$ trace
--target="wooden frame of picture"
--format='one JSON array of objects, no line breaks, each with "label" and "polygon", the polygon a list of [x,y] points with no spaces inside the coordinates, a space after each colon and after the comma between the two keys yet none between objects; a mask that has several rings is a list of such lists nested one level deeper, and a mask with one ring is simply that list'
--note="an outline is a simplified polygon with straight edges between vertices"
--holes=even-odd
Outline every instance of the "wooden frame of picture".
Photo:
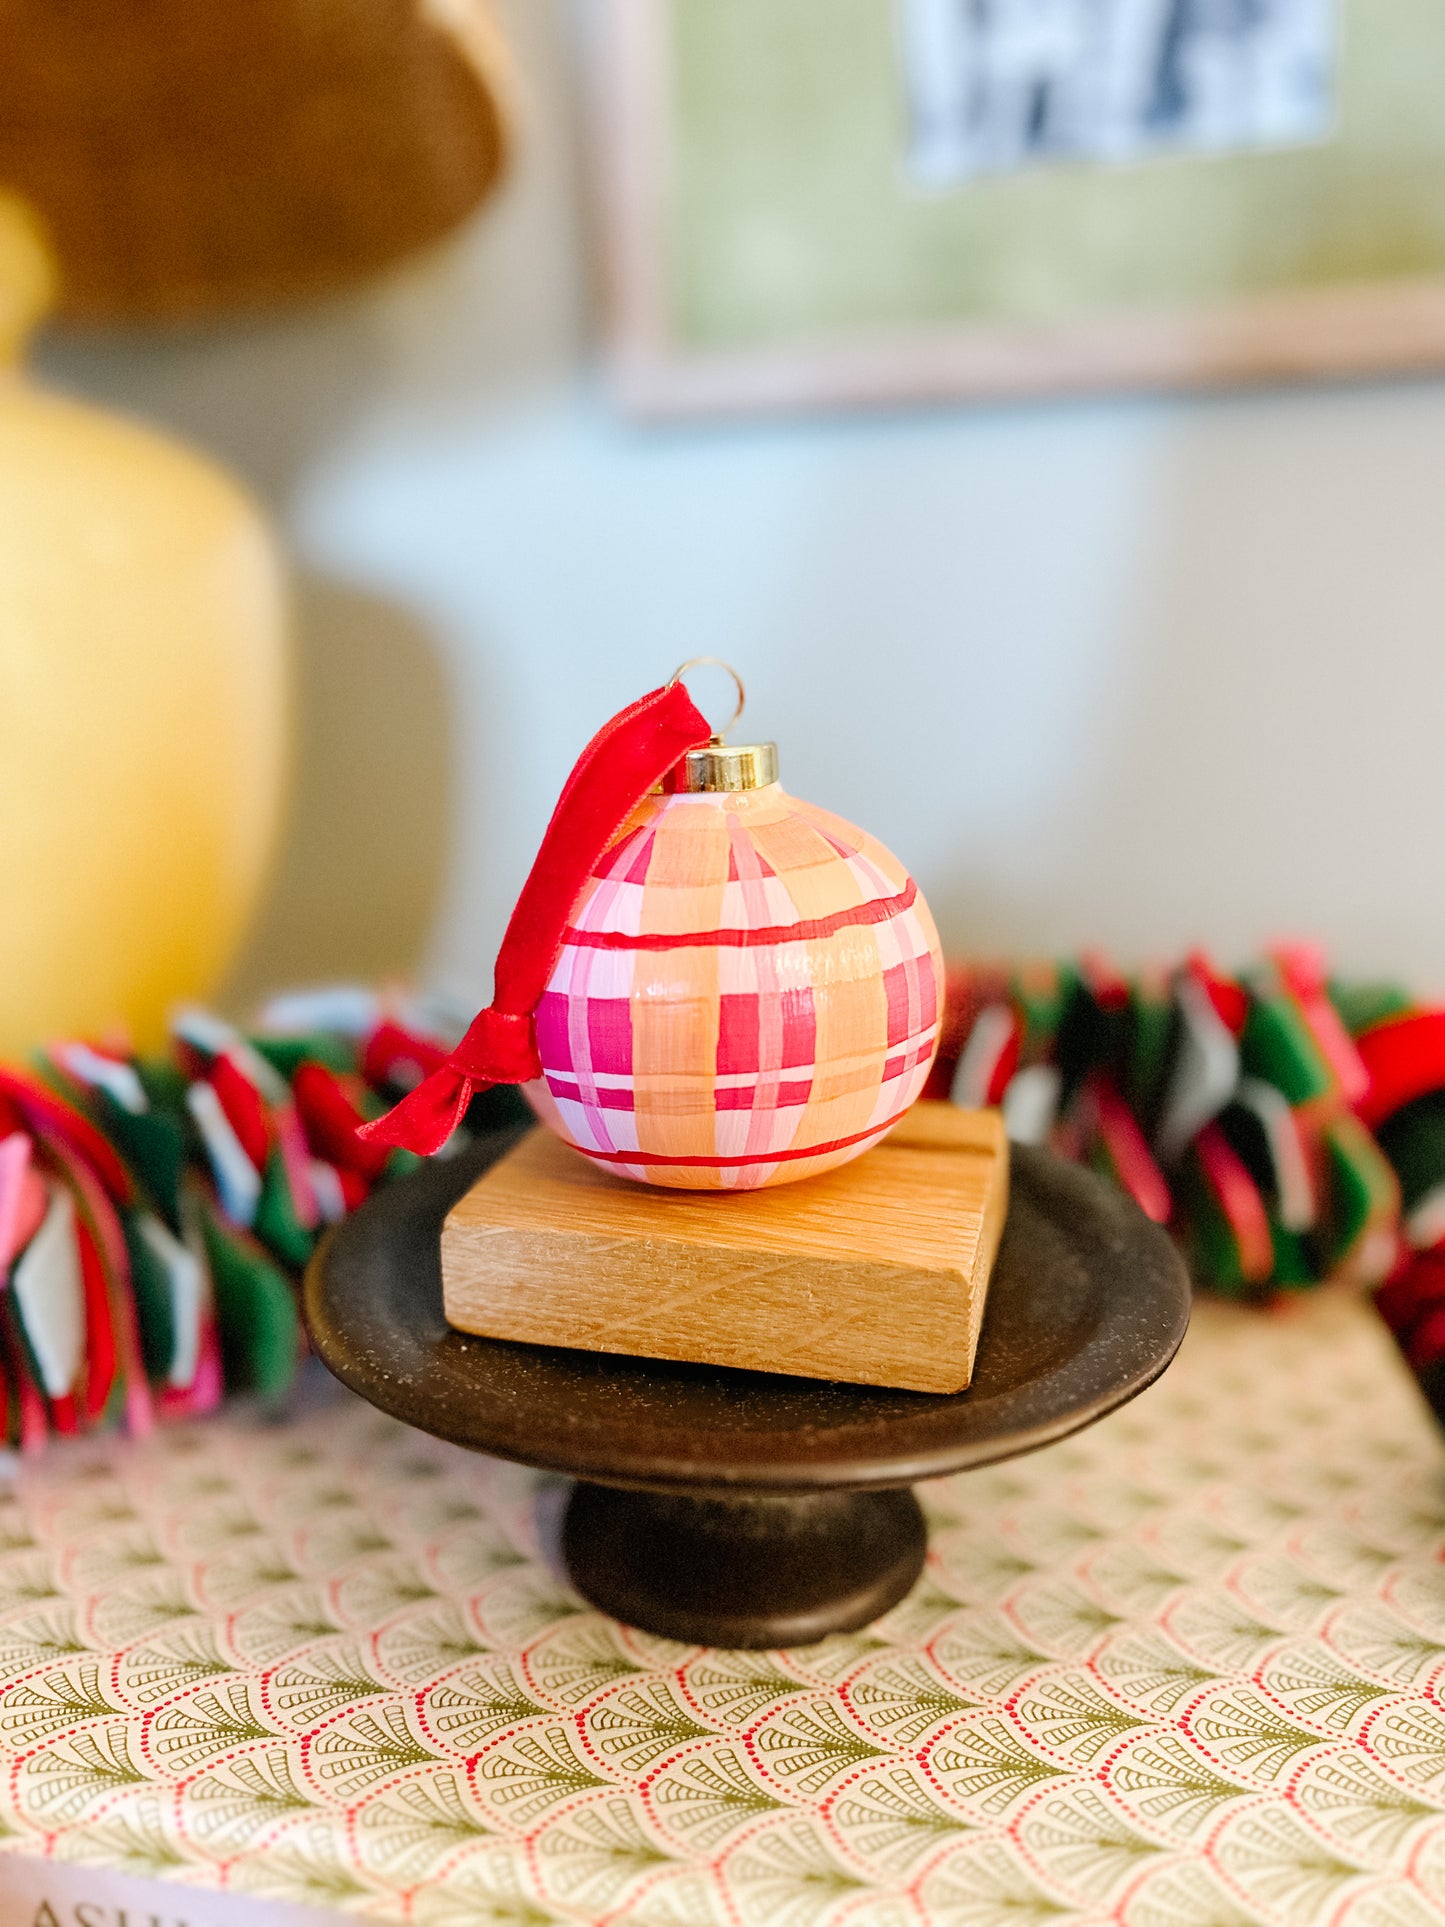
[{"label": "wooden frame of picture", "polygon": [[602,0],[598,24],[599,146],[610,369],[622,405],[642,417],[982,399],[1123,388],[1178,388],[1395,372],[1445,365],[1445,118],[1431,97],[1432,78],[1445,70],[1445,11],[1432,0],[1341,0],[1337,122],[1328,138],[1285,151],[1169,154],[1132,166],[1047,166],[932,193],[905,178],[906,130],[892,0]]}]

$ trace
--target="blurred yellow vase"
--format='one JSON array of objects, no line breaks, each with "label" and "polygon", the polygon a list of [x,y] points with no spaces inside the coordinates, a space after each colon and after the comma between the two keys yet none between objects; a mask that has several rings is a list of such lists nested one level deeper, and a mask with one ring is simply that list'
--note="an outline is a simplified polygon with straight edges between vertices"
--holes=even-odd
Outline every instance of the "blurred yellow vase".
[{"label": "blurred yellow vase", "polygon": [[128,1027],[141,1047],[156,1041],[175,1002],[212,993],[232,959],[257,895],[276,828],[283,778],[287,697],[284,598],[280,561],[262,515],[238,486],[210,463],[142,426],[36,388],[16,365],[25,330],[44,300],[44,260],[18,206],[0,197],[0,1056],[14,1059],[48,1038]]}]

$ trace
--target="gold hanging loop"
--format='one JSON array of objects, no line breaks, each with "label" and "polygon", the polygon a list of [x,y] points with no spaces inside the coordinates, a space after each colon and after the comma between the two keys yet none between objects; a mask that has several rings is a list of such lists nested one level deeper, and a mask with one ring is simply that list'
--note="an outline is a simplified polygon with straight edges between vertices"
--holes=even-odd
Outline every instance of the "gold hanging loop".
[{"label": "gold hanging loop", "polygon": [[730,729],[735,725],[742,715],[746,699],[743,681],[736,669],[725,660],[712,655],[701,655],[687,660],[674,671],[668,682],[669,688],[682,680],[688,671],[701,666],[711,666],[721,668],[732,680],[738,693],[735,708],[725,724],[715,732],[712,739],[715,744],[721,745]]},{"label": "gold hanging loop", "polygon": [[732,678],[738,694],[735,709],[722,729],[714,733],[708,745],[687,753],[673,774],[670,786],[685,793],[738,792],[760,789],[777,781],[778,767],[776,745],[770,742],[729,746],[723,739],[742,714],[746,693],[740,676],[732,665],[715,656],[705,655],[689,659],[670,677],[668,687],[678,684],[688,671],[699,666],[717,666]]}]

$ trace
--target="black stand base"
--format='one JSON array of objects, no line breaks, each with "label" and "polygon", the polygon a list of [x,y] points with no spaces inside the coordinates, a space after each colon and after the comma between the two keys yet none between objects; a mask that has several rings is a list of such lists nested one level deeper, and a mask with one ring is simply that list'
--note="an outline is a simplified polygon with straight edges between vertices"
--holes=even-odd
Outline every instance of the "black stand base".
[{"label": "black stand base", "polygon": [[911,1490],[839,1491],[793,1496],[736,1495],[692,1498],[579,1483],[571,1495],[563,1522],[563,1553],[575,1585],[594,1606],[644,1631],[689,1643],[738,1648],[799,1646],[867,1625],[903,1598],[922,1570],[926,1547],[926,1523]]},{"label": "black stand base", "polygon": [[400,1420],[468,1448],[580,1478],[563,1521],[563,1553],[577,1586],[594,1605],[639,1628],[685,1642],[761,1648],[802,1644],[861,1627],[896,1604],[916,1581],[925,1555],[924,1519],[907,1485],[1034,1450],[1101,1418],[1159,1376],[1184,1334],[1191,1297],[1187,1270],[1167,1236],[1103,1179],[1023,1146],[1014,1149],[1010,1208],[970,1391],[950,1397],[488,1340],[450,1330],[443,1315],[439,1238],[447,1210],[513,1140],[503,1134],[377,1193],[321,1245],[305,1276],[309,1332],[324,1362],[351,1388]]}]

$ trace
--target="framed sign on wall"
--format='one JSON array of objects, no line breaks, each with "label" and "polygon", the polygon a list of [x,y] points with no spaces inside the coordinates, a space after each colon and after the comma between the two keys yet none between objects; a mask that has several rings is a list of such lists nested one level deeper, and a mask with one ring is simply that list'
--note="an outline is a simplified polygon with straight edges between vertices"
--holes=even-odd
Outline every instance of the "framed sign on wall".
[{"label": "framed sign on wall", "polygon": [[659,415],[1314,377],[1445,365],[1445,122],[1437,92],[1445,66],[1445,11],[1436,0],[604,0],[602,141],[613,366],[621,398],[638,413]]}]

